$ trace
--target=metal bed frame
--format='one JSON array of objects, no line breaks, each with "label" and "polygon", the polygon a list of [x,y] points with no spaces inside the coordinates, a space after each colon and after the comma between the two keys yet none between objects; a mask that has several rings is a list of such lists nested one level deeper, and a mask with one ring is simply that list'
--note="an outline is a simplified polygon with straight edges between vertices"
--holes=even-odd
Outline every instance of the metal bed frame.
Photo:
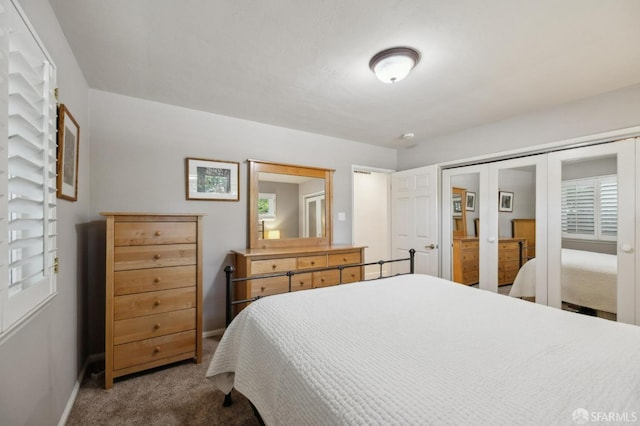
[{"label": "metal bed frame", "polygon": [[[343,270],[351,268],[379,265],[380,268],[378,277],[361,281],[371,281],[396,275],[413,274],[415,265],[415,249],[409,249],[409,258],[386,260],[382,260],[375,262],[343,265],[313,269],[309,269],[268,274],[255,275],[250,277],[232,278],[233,274],[236,270],[234,266],[226,266],[224,269],[226,276],[226,326],[228,326],[233,318],[233,306],[238,304],[249,303],[268,296],[257,296],[252,298],[234,301],[234,283],[260,279],[288,276],[288,292],[292,292],[292,279],[295,275],[326,271],[331,270],[339,270],[339,281],[337,285],[343,284]],[[407,273],[401,273],[385,276],[383,274],[383,265],[389,263],[409,261],[411,270]]]}]

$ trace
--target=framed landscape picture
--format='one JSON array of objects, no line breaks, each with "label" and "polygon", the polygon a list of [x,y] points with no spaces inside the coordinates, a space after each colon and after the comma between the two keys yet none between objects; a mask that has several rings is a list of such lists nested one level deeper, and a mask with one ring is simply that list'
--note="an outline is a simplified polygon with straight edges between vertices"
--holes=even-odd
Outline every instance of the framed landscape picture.
[{"label": "framed landscape picture", "polygon": [[235,162],[195,158],[186,158],[186,200],[204,200],[235,201],[239,201],[239,163]]},{"label": "framed landscape picture", "polygon": [[57,188],[56,193],[57,197],[72,201],[77,201],[78,183],[79,136],[80,128],[78,124],[64,104],[61,104],[58,110],[57,161]]}]

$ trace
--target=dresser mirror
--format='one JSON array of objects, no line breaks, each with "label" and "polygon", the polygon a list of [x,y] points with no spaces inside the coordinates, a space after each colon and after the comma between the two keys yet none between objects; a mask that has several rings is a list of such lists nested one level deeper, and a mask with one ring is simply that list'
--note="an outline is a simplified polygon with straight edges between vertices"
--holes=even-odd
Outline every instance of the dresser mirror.
[{"label": "dresser mirror", "polygon": [[249,170],[249,248],[297,247],[330,245],[332,233],[331,214],[332,186],[332,176],[333,170],[252,160],[248,160]]}]

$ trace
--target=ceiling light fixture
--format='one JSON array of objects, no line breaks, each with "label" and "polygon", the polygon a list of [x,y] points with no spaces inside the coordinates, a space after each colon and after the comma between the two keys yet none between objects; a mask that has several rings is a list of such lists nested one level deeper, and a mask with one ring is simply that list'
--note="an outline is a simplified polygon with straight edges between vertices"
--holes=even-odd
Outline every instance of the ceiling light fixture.
[{"label": "ceiling light fixture", "polygon": [[406,47],[396,47],[384,50],[374,55],[369,64],[370,68],[381,82],[390,84],[395,83],[405,78],[420,60],[420,53],[414,49]]}]

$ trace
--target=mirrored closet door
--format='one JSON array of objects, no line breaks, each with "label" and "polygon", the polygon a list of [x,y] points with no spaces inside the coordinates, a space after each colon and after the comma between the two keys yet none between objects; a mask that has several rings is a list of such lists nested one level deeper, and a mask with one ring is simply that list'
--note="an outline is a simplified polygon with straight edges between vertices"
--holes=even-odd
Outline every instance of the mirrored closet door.
[{"label": "mirrored closet door", "polygon": [[[443,276],[459,283],[508,295],[515,290],[521,298],[546,304],[546,154],[523,158],[444,170],[442,191],[443,205],[443,247],[451,248],[442,252],[442,266]],[[530,278],[517,289],[514,284],[519,271],[538,255],[542,259],[527,266],[531,271]],[[460,192],[464,193],[464,212],[466,232],[463,236],[456,225],[461,213],[457,206],[457,197]]]},{"label": "mirrored closet door", "polygon": [[566,310],[628,323],[636,323],[635,266],[635,171],[636,167],[635,140],[620,141],[557,152],[549,154],[549,265],[548,304]]}]

